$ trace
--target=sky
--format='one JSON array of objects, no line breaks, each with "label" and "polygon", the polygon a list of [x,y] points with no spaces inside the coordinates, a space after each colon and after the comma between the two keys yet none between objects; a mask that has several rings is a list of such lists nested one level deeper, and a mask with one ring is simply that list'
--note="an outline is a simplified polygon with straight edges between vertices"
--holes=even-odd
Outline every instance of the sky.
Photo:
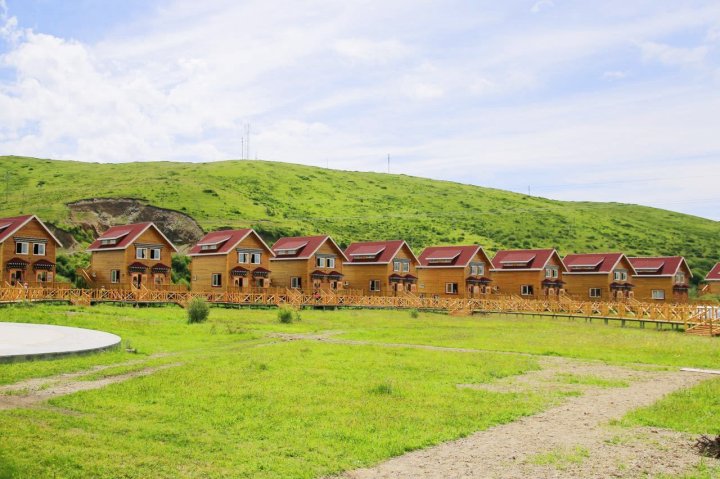
[{"label": "sky", "polygon": [[387,172],[400,173],[511,190],[560,200],[609,201],[643,204],[720,220],[720,53],[720,1],[608,0],[601,2],[550,0],[458,1],[388,0],[341,1],[183,0],[0,0],[0,154],[99,162],[158,161],[211,161],[245,158],[290,162],[338,169]]}]

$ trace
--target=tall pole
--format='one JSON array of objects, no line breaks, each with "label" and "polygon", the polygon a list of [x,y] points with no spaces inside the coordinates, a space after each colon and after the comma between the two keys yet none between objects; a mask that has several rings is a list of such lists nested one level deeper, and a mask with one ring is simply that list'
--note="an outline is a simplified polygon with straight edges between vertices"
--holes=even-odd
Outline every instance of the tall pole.
[{"label": "tall pole", "polygon": [[388,154],[387,157],[387,173],[390,174],[390,154]]},{"label": "tall pole", "polygon": [[8,203],[9,191],[9,183],[10,173],[7,169],[5,172],[5,201],[6,205]]}]

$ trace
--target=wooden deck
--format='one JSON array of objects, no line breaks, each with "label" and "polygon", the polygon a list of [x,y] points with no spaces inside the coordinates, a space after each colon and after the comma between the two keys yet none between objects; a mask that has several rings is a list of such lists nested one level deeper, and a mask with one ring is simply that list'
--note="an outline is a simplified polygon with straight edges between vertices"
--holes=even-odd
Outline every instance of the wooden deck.
[{"label": "wooden deck", "polygon": [[692,303],[684,304],[651,304],[634,301],[626,302],[600,302],[580,301],[562,297],[558,298],[529,300],[514,296],[490,296],[478,299],[420,297],[409,293],[402,293],[397,296],[366,296],[358,291],[323,291],[312,293],[289,289],[272,289],[243,292],[191,292],[179,290],[124,289],[81,289],[65,287],[50,287],[32,286],[27,288],[21,287],[0,287],[0,303],[37,302],[66,302],[79,305],[89,305],[108,302],[140,304],[177,304],[184,307],[192,297],[200,297],[214,304],[241,306],[289,306],[294,308],[311,307],[342,307],[404,309],[413,309],[446,312],[452,315],[468,315],[479,313],[525,314],[558,317],[572,317],[593,319],[626,321],[655,324],[660,327],[664,324],[682,327],[687,333],[710,336],[720,336],[720,305]]}]

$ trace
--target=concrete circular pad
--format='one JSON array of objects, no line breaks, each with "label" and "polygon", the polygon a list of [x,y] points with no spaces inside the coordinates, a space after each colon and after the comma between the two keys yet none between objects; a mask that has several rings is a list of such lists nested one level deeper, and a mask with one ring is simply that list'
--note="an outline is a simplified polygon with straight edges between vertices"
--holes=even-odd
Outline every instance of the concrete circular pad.
[{"label": "concrete circular pad", "polygon": [[79,328],[39,324],[0,322],[0,362],[12,362],[33,359],[57,357],[64,355],[91,352],[105,350],[117,346],[121,340],[119,336],[105,332]]}]

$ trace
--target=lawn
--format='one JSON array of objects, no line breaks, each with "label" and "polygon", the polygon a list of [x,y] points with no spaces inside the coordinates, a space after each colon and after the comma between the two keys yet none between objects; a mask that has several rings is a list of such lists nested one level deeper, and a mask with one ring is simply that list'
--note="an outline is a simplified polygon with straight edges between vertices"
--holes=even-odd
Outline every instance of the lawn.
[{"label": "lawn", "polygon": [[[489,317],[459,318],[423,313],[417,319],[402,311],[303,311],[301,322],[279,324],[275,310],[212,309],[208,323],[187,325],[182,308],[163,308],[39,306],[0,308],[0,320],[38,322],[101,329],[118,334],[138,352],[119,351],[48,361],[0,365],[0,385],[103,365],[110,368],[83,373],[82,382],[162,364],[175,366],[99,389],[53,398],[46,407],[0,411],[0,477],[317,477],[375,463],[392,456],[459,437],[545,409],[560,400],[561,395],[502,393],[455,386],[484,383],[538,369],[537,356],[513,352],[546,354],[663,366],[719,364],[720,342],[670,333],[565,320]],[[318,341],[282,341],[272,333],[333,333],[333,337],[380,343],[347,345]],[[711,401],[718,397],[718,383],[709,382],[687,394],[667,401]],[[667,427],[696,430],[672,420],[677,403],[657,411],[641,412],[631,420],[649,423],[648,415],[665,415]],[[433,345],[483,349],[475,353],[402,347],[383,347],[381,343]],[[590,380],[568,376],[567,382]],[[717,420],[715,414],[701,420]]]}]

